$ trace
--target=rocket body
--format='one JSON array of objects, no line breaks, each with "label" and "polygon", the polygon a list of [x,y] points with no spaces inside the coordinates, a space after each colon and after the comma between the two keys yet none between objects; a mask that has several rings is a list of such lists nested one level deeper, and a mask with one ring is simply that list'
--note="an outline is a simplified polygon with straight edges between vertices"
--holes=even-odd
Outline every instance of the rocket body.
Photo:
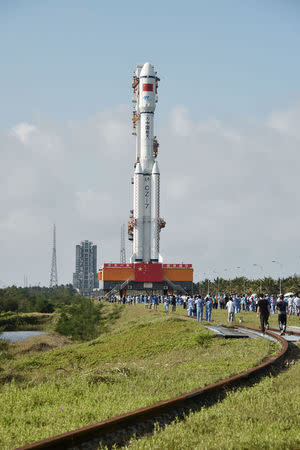
[{"label": "rocket body", "polygon": [[134,198],[133,213],[130,219],[129,226],[129,239],[133,240],[133,252],[131,258],[131,262],[139,261],[150,262],[158,262],[161,258],[159,252],[159,244],[160,230],[165,224],[164,220],[159,218],[160,194],[160,175],[157,160],[156,160],[158,144],[154,135],[154,116],[157,99],[156,91],[158,79],[153,67],[150,63],[146,63],[142,66],[137,66],[133,81],[135,110],[133,114],[133,120],[134,134],[136,137],[136,158],[134,180]]}]

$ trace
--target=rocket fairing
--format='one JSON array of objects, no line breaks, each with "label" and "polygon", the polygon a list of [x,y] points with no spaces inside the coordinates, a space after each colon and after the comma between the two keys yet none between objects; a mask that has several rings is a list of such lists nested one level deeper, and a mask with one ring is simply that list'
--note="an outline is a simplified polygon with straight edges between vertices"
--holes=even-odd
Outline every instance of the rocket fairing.
[{"label": "rocket fairing", "polygon": [[135,103],[135,109],[133,113],[133,133],[136,137],[136,157],[134,177],[134,203],[132,213],[128,225],[129,240],[133,240],[133,252],[131,258],[131,262],[155,262],[162,261],[159,251],[159,245],[160,231],[165,225],[165,220],[159,217],[160,201],[160,174],[156,158],[159,144],[154,134],[154,114],[157,101],[157,88],[159,79],[154,70],[154,66],[147,62],[143,65],[137,65],[132,84],[133,90],[133,103]]}]

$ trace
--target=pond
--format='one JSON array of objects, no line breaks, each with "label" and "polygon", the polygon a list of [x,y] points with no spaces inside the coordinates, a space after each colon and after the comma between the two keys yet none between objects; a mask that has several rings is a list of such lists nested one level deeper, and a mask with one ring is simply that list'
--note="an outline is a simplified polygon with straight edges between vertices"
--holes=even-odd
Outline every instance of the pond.
[{"label": "pond", "polygon": [[47,333],[40,331],[7,331],[0,333],[0,339],[11,342],[15,342],[24,340],[30,337],[39,336],[37,335],[47,334]]}]

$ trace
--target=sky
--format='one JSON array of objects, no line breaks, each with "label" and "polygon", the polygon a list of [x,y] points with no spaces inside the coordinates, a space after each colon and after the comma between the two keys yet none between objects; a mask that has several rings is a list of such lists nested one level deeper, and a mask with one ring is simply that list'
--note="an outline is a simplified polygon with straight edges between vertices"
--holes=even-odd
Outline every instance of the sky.
[{"label": "sky", "polygon": [[[59,284],[71,282],[75,266],[75,245],[86,238],[98,245],[98,267],[105,262],[120,262],[120,225],[127,222],[132,203],[132,184],[135,144],[131,128],[132,95],[131,78],[136,65],[148,61],[154,64],[160,78],[159,99],[155,116],[155,131],[160,143],[158,159],[161,173],[161,214],[168,224],[161,234],[161,252],[165,263],[193,263],[195,281],[206,278],[245,276],[252,278],[300,273],[300,217],[299,202],[300,142],[300,3],[296,0],[237,0],[159,1],[132,3],[119,1],[101,2],[94,0],[0,0],[0,168],[0,286],[23,285],[25,275],[31,285],[49,285],[51,263],[53,222],[57,229],[57,259]],[[129,241],[126,250],[128,260],[131,252]]]}]

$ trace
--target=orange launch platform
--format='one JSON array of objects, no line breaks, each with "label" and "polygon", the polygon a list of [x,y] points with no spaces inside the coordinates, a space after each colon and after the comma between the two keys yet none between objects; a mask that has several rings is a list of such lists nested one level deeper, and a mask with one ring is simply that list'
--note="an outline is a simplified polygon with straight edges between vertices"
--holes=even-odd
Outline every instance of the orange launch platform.
[{"label": "orange launch platform", "polygon": [[145,290],[166,291],[190,292],[193,284],[193,269],[191,264],[167,264],[157,263],[137,262],[135,263],[105,263],[98,273],[98,279],[103,282],[103,288],[106,293],[112,291],[123,293],[128,290],[141,291]]}]

